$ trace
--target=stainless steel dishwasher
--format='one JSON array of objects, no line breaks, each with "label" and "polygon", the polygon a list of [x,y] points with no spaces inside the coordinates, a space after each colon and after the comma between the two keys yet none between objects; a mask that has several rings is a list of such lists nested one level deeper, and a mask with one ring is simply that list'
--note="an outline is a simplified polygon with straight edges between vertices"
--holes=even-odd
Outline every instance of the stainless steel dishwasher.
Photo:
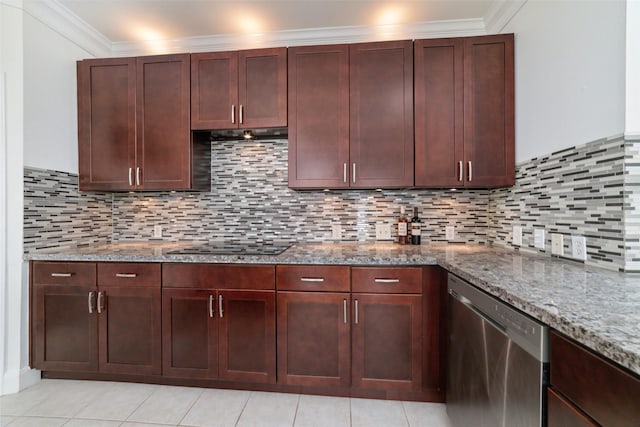
[{"label": "stainless steel dishwasher", "polygon": [[546,425],[546,415],[544,409],[544,388],[548,380],[548,331],[547,327],[455,276],[450,274],[448,278],[449,304],[449,328],[447,394],[447,412],[454,427],[539,427]]}]

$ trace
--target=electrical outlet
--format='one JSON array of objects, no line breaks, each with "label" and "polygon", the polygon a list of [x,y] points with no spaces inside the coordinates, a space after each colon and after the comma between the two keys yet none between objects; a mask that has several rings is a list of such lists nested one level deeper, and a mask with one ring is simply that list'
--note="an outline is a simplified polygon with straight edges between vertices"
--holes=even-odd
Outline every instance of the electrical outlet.
[{"label": "electrical outlet", "polygon": [[385,223],[379,222],[380,223],[376,223],[376,240],[391,240],[391,229],[390,225]]},{"label": "electrical outlet", "polygon": [[455,240],[455,226],[451,225],[445,227],[445,234],[446,240],[451,241]]},{"label": "electrical outlet", "polygon": [[552,255],[563,256],[564,254],[564,245],[563,236],[562,234],[552,233],[551,236],[551,251]]},{"label": "electrical outlet", "polygon": [[515,246],[522,246],[522,227],[520,226],[513,226],[512,243]]},{"label": "electrical outlet", "polygon": [[571,236],[572,248],[572,257],[586,262],[587,253],[586,252],[586,238],[583,236]]},{"label": "electrical outlet", "polygon": [[342,229],[341,224],[337,223],[333,223],[331,227],[332,236],[332,240],[342,240]]},{"label": "electrical outlet", "polygon": [[159,225],[154,225],[153,234],[153,238],[162,238],[162,225],[157,224]]},{"label": "electrical outlet", "polygon": [[545,231],[546,230],[538,228],[534,229],[534,246],[539,249],[544,250],[545,250]]}]

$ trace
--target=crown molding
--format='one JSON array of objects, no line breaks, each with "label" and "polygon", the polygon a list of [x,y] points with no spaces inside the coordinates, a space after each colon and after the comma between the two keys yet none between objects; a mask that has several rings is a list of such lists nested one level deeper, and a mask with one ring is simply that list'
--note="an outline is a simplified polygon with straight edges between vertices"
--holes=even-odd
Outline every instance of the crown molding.
[{"label": "crown molding", "polygon": [[389,40],[468,36],[487,34],[483,19],[437,21],[395,26],[379,27],[351,26],[279,31],[256,35],[223,35],[194,37],[175,40],[147,42],[117,42],[112,44],[112,52],[114,56],[132,56],[145,54],[236,50],[241,49],[273,47],[366,42]]},{"label": "crown molding", "polygon": [[108,39],[105,36],[65,7],[57,0],[37,1],[32,0],[22,2],[21,8],[26,13],[41,22],[89,53],[91,55],[97,57],[107,57],[112,55],[112,42]]},{"label": "crown molding", "polygon": [[483,18],[487,34],[496,34],[502,32],[505,27],[524,5],[528,0],[495,0],[489,8]]}]

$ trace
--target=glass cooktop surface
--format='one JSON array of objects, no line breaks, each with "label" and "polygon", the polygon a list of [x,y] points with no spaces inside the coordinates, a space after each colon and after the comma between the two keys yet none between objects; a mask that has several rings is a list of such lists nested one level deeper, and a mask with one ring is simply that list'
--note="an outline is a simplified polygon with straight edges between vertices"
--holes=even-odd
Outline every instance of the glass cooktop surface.
[{"label": "glass cooktop surface", "polygon": [[291,243],[279,242],[235,242],[211,242],[178,249],[167,252],[168,254],[189,255],[279,255],[291,246]]}]

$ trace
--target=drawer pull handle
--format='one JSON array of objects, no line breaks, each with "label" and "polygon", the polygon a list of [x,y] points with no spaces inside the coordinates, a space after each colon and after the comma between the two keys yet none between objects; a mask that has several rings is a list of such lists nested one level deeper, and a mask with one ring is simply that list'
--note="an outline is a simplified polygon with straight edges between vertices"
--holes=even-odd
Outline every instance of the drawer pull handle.
[{"label": "drawer pull handle", "polygon": [[136,278],[137,276],[137,274],[135,273],[116,273],[115,276],[119,278]]},{"label": "drawer pull handle", "polygon": [[91,291],[90,291],[88,295],[88,310],[89,314],[93,314],[94,310],[94,306],[95,292]]},{"label": "drawer pull handle", "polygon": [[398,279],[389,279],[377,278],[373,281],[375,281],[375,283],[388,284],[393,284],[398,283],[401,281]]},{"label": "drawer pull handle", "polygon": [[458,181],[462,182],[463,180],[463,162],[461,161],[459,161],[459,172]]},{"label": "drawer pull handle", "polygon": [[231,123],[234,124],[235,124],[235,104],[232,104],[231,111]]},{"label": "drawer pull handle", "polygon": [[73,273],[51,273],[52,278],[53,277],[64,278],[68,278],[72,277]]},{"label": "drawer pull handle", "polygon": [[104,296],[105,296],[104,292],[100,291],[98,292],[97,301],[97,310],[98,314],[101,314],[103,312],[104,308],[103,301],[104,303]]},{"label": "drawer pull handle", "polygon": [[223,318],[223,297],[220,293],[218,300],[219,308],[219,312],[220,318]]},{"label": "drawer pull handle", "polygon": [[324,278],[314,278],[302,277],[300,280],[303,282],[324,282]]},{"label": "drawer pull handle", "polygon": [[209,317],[212,318],[215,316],[214,311],[214,297],[215,296],[211,295],[209,297]]}]

